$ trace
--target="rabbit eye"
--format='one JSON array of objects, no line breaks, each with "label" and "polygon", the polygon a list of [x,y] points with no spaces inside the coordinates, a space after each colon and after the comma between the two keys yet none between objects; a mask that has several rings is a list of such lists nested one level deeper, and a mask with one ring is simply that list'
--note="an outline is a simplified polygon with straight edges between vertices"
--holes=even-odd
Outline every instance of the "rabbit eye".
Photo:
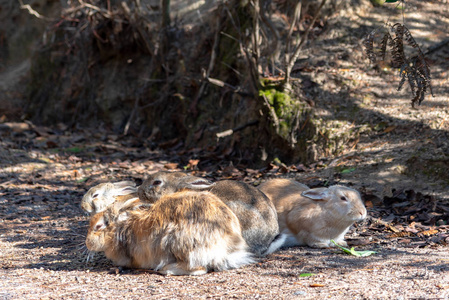
[{"label": "rabbit eye", "polygon": [[96,231],[101,230],[99,229],[103,229],[101,228],[105,225],[103,224],[97,224],[94,229]]},{"label": "rabbit eye", "polygon": [[98,197],[98,193],[96,194],[94,194],[93,197],[94,198]]},{"label": "rabbit eye", "polygon": [[153,185],[152,183],[153,186],[157,186],[162,184],[162,181],[158,180],[153,181]]},{"label": "rabbit eye", "polygon": [[345,196],[341,196],[341,198],[339,198],[343,201],[348,201],[348,200]]}]

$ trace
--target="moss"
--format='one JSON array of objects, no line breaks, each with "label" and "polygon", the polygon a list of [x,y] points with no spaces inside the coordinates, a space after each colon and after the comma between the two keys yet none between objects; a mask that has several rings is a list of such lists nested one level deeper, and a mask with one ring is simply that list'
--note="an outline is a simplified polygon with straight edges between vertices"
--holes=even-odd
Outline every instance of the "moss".
[{"label": "moss", "polygon": [[269,103],[274,109],[276,113],[277,117],[281,118],[289,114],[292,114],[297,107],[296,103],[292,99],[287,93],[279,91],[273,88],[269,89],[261,90],[260,89],[259,94],[261,96],[265,95]]},{"label": "moss", "polygon": [[279,134],[283,137],[288,137],[290,130],[290,128],[289,123],[288,125],[286,121],[280,121],[279,126]]},{"label": "moss", "polygon": [[273,109],[275,113],[279,123],[279,127],[277,128],[277,132],[282,138],[291,142],[291,133],[295,128],[296,124],[296,117],[299,112],[299,115],[303,115],[308,112],[305,110],[306,105],[302,103],[297,99],[292,98],[288,93],[281,91],[278,86],[261,81],[262,88],[259,92],[259,96],[266,98],[269,104]]}]

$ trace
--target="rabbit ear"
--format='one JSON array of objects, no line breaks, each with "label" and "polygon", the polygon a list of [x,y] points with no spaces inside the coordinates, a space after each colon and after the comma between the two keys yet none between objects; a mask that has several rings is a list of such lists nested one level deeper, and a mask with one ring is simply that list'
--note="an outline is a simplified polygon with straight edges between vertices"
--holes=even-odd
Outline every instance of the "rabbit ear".
[{"label": "rabbit ear", "polygon": [[136,185],[136,183],[131,181],[123,181],[114,183],[113,182],[114,188],[121,189],[119,188],[135,187]]},{"label": "rabbit ear", "polygon": [[120,210],[125,210],[131,208],[135,206],[139,203],[139,199],[138,197],[134,197],[121,204],[117,204],[120,205]]},{"label": "rabbit ear", "polygon": [[301,193],[302,196],[306,197],[315,201],[325,201],[329,200],[329,190],[326,188],[317,188],[313,189],[307,190]]},{"label": "rabbit ear", "polygon": [[211,188],[216,184],[204,178],[203,178],[191,176],[188,176],[181,179],[178,185],[179,190],[183,189],[196,190],[207,190]]},{"label": "rabbit ear", "polygon": [[137,188],[136,187],[128,186],[123,188],[122,188],[116,191],[116,194],[119,195],[127,195],[137,192]]}]

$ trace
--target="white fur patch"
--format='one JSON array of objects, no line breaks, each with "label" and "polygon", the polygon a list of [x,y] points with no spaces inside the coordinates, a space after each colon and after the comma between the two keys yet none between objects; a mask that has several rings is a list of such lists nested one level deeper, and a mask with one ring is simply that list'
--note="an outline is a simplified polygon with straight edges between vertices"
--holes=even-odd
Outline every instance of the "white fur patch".
[{"label": "white fur patch", "polygon": [[280,234],[280,236],[275,240],[271,243],[269,247],[264,254],[265,255],[271,254],[283,246],[287,239],[287,235],[285,234]]}]

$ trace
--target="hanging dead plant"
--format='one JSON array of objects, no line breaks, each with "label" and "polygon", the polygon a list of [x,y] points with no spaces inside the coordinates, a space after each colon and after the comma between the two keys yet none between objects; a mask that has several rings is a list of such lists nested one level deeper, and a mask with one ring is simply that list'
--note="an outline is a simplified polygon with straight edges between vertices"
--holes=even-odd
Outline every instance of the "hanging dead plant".
[{"label": "hanging dead plant", "polygon": [[[399,69],[399,73],[400,81],[397,90],[400,91],[407,80],[413,96],[411,100],[412,108],[416,103],[420,105],[424,99],[426,92],[430,91],[431,95],[433,96],[431,81],[430,69],[423,52],[407,27],[402,23],[398,23],[392,24],[386,23],[382,30],[376,29],[370,32],[365,38],[363,42],[366,54],[371,63],[376,63],[378,59],[384,62],[389,49],[391,57],[391,67]],[[405,55],[404,46],[412,47],[411,55]],[[376,41],[381,36],[379,44],[375,47]],[[397,2],[393,0],[388,0],[385,2]]]}]

